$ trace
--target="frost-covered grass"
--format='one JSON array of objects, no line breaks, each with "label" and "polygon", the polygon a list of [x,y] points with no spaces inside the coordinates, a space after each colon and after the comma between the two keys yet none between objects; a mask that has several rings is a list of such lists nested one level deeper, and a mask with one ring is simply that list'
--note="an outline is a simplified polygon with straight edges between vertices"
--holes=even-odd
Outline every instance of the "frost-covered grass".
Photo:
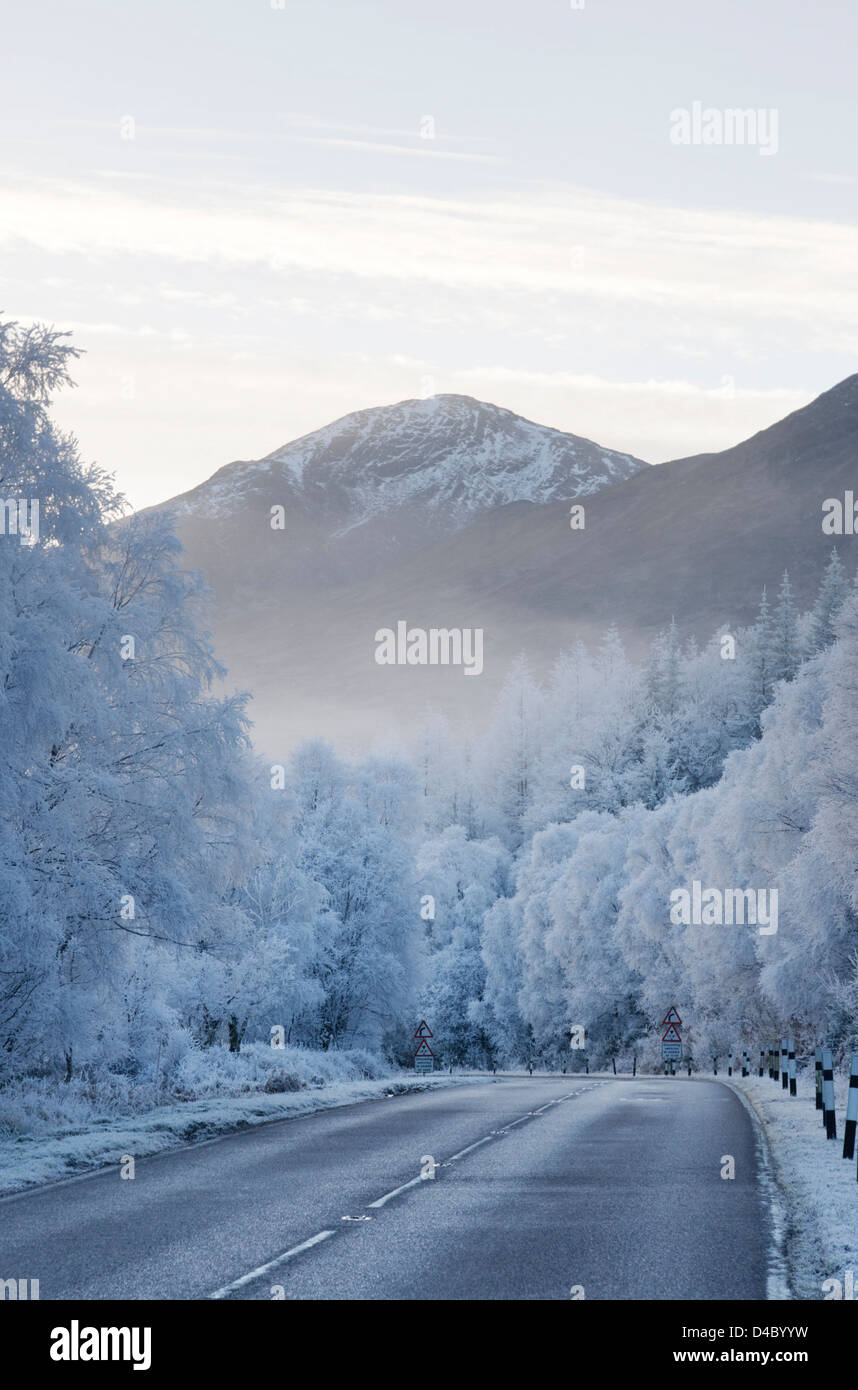
[{"label": "frost-covered grass", "polygon": [[337,1082],[378,1079],[391,1074],[391,1065],[378,1055],[363,1050],[322,1052],[294,1047],[279,1049],[253,1042],[234,1054],[222,1047],[192,1049],[180,1057],[165,1084],[105,1071],[74,1077],[67,1085],[58,1077],[9,1079],[0,1086],[0,1141],[11,1135],[35,1136],[52,1132],[59,1127],[97,1123],[115,1116],[147,1113],[155,1108],[212,1097],[240,1096],[262,1090],[316,1088]]},{"label": "frost-covered grass", "polygon": [[818,1300],[830,1295],[830,1289],[822,1291],[822,1283],[834,1277],[844,1282],[844,1270],[851,1269],[858,1287],[858,1188],[856,1160],[843,1160],[842,1152],[848,1076],[835,1075],[837,1140],[825,1140],[821,1112],[816,1111],[813,1068],[799,1073],[795,1099],[766,1077],[733,1078],[734,1085],[746,1094],[760,1118],[768,1138],[779,1181],[787,1197],[789,1212],[787,1248],[793,1290],[797,1298]]},{"label": "frost-covered grass", "polygon": [[276,1049],[252,1043],[235,1055],[219,1047],[191,1052],[183,1058],[169,1086],[162,1089],[121,1076],[101,1076],[64,1083],[56,1078],[19,1078],[0,1087],[0,1193],[7,1194],[121,1160],[124,1153],[138,1157],[275,1119],[452,1082],[448,1075],[417,1077],[366,1051],[323,1052],[296,1048]]}]

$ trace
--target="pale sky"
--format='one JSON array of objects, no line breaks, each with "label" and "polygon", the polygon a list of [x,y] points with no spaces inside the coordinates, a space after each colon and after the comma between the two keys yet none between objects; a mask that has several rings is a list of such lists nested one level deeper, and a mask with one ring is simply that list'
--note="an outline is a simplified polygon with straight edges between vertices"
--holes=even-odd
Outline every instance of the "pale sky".
[{"label": "pale sky", "polygon": [[[87,355],[75,366],[78,389],[61,397],[56,414],[78,437],[84,456],[111,470],[134,506],[157,502],[195,485],[231,459],[257,457],[352,410],[444,391],[467,393],[653,461],[726,447],[798,407],[858,368],[858,266],[854,110],[858,5],[820,0],[726,0],[706,6],[664,0],[438,0],[164,0],[161,0],[48,0],[6,11],[0,131],[0,312],[69,329]],[[695,104],[777,111],[777,153],[750,146],[673,144],[670,113]]]}]

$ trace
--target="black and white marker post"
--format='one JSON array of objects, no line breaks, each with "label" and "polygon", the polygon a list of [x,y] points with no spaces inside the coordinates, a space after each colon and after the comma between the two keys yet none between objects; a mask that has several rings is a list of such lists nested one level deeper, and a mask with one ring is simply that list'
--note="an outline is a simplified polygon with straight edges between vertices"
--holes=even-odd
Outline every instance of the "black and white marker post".
[{"label": "black and white marker post", "polygon": [[749,1065],[749,1054],[746,1048],[742,1050],[742,1074],[743,1078],[748,1076],[750,1068]]},{"label": "black and white marker post", "polygon": [[853,1159],[855,1150],[856,1124],[858,1120],[858,1054],[853,1054],[851,1063],[850,1082],[848,1094],[843,1153],[843,1157],[847,1159]]},{"label": "black and white marker post", "polygon": [[822,1047],[816,1047],[814,1052],[815,1062],[815,1075],[816,1103],[815,1108],[819,1111],[823,1111],[822,1080]]},{"label": "black and white marker post", "polygon": [[836,1126],[832,1050],[824,1047],[822,1056],[824,1121],[827,1139],[836,1139]]},{"label": "black and white marker post", "polygon": [[765,1053],[763,1048],[760,1048],[759,1061],[759,1077],[763,1077],[765,1066]]},{"label": "black and white marker post", "polygon": [[781,1068],[781,1081],[782,1089],[788,1089],[788,1045],[786,1037],[781,1039],[781,1054],[780,1058]]},{"label": "black and white marker post", "polygon": [[733,1068],[732,1064],[733,1054],[731,1049],[728,1054],[728,1076],[732,1076],[733,1072]]},{"label": "black and white marker post", "polygon": [[791,1097],[797,1097],[796,1055],[795,1042],[794,1038],[789,1038],[789,1092]]}]

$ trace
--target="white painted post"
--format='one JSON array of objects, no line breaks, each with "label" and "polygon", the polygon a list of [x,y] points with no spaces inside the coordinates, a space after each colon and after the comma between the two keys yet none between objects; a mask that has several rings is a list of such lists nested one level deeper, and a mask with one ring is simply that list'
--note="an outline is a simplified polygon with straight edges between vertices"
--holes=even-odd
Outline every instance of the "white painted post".
[{"label": "white painted post", "polygon": [[824,1047],[822,1056],[823,1078],[823,1099],[826,1135],[826,1139],[836,1139],[836,1125],[832,1053],[830,1049]]},{"label": "white painted post", "polygon": [[853,1054],[851,1062],[850,1084],[848,1094],[843,1153],[843,1157],[847,1159],[853,1159],[855,1150],[856,1124],[858,1120],[858,1054]]}]

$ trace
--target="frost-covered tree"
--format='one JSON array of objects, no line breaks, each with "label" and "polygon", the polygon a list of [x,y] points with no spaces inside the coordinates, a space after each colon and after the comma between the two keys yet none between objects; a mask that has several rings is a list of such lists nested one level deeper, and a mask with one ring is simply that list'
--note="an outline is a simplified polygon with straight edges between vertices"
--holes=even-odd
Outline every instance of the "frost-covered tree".
[{"label": "frost-covered tree", "polygon": [[[783,816],[787,812],[794,851],[783,873],[784,926],[767,954],[762,983],[766,994],[818,1033],[849,1033],[856,1021],[843,1015],[843,987],[851,976],[858,943],[858,892],[854,867],[858,853],[858,611],[858,595],[848,597],[835,624],[836,643],[806,669],[805,684],[812,685],[813,703],[804,717],[805,732],[796,719],[782,731],[797,790],[784,785],[779,798]],[[800,793],[803,805],[799,816],[790,807]]]},{"label": "frost-covered tree", "polygon": [[230,902],[230,875],[242,858],[242,825],[248,804],[244,765],[246,729],[240,700],[212,700],[207,689],[219,670],[198,624],[199,582],[180,571],[178,545],[164,519],[115,520],[121,505],[104,474],[81,465],[73,442],[55,431],[47,411],[48,392],[64,383],[70,351],[55,333],[4,326],[0,334],[0,467],[5,489],[39,500],[39,535],[26,544],[9,531],[0,538],[0,636],[3,859],[3,893],[0,899],[0,1024],[9,1065],[62,1065],[67,1079],[78,1064],[116,1064],[154,1052],[159,1031],[180,1016],[175,987],[194,959],[237,935],[240,914]]},{"label": "frost-covered tree", "polygon": [[657,719],[670,720],[676,717],[683,701],[683,659],[676,621],[672,619],[669,629],[658,635],[652,644],[646,671],[646,691]]},{"label": "frost-covered tree", "polygon": [[783,575],[773,616],[771,654],[773,680],[791,680],[797,671],[801,658],[798,630],[798,616],[795,606],[792,588],[787,570]]},{"label": "frost-covered tree", "polygon": [[615,1059],[633,1045],[646,1024],[638,1005],[640,975],[626,963],[617,926],[629,839],[637,832],[646,813],[637,807],[615,816],[604,813],[583,812],[576,821],[577,842],[548,898],[553,922],[546,936],[546,949],[555,960],[563,982],[569,1028],[583,1028],[586,1033],[586,1053],[591,1063],[602,1064]]},{"label": "frost-covered tree", "polygon": [[522,1016],[519,1001],[524,975],[524,964],[520,941],[523,899],[500,897],[485,915],[482,931],[482,952],[485,968],[483,999],[477,1018],[488,1038],[496,1057],[504,1063],[522,1065],[533,1052],[533,1033]]},{"label": "frost-covered tree", "polygon": [[[556,955],[549,950],[548,937],[553,925],[551,894],[578,842],[581,817],[568,824],[550,826],[534,836],[529,852],[523,857],[516,878],[516,891],[511,903],[518,918],[518,944],[520,953],[522,982],[518,994],[518,1005],[521,1016],[531,1035],[535,1055],[553,1063],[567,1058],[571,1026],[580,1021],[569,1016],[563,977],[558,968]],[[496,960],[490,955],[487,960],[489,975],[496,967]]]},{"label": "frost-covered tree", "polygon": [[292,786],[296,802],[295,832],[299,839],[298,866],[326,890],[329,908],[335,919],[330,947],[319,975],[325,998],[321,1006],[319,1043],[324,1047],[378,1046],[382,1037],[415,1009],[420,948],[419,917],[413,855],[417,821],[418,788],[412,769],[400,759],[373,757],[354,768],[347,768],[327,745],[315,741],[298,750],[292,761]]},{"label": "frost-covered tree", "polygon": [[835,639],[835,623],[849,592],[849,583],[837,550],[833,550],[821,582],[817,598],[808,616],[806,643],[807,654],[814,655],[831,645]]},{"label": "frost-covered tree", "polygon": [[541,742],[542,692],[534,681],[524,659],[520,658],[515,664],[506,681],[497,700],[494,716],[478,747],[474,770],[481,804],[482,821],[490,833],[499,835],[511,849],[518,850],[525,836],[527,817],[534,791],[533,780]]},{"label": "frost-covered tree", "polygon": [[418,1011],[429,1021],[434,1034],[436,1054],[455,1064],[486,1065],[493,1053],[491,1033],[486,1029],[484,1004],[485,966],[481,951],[483,916],[507,890],[510,856],[496,837],[486,841],[469,840],[463,826],[451,826],[421,846],[417,859],[421,900],[431,897],[435,915],[426,920],[427,976]]},{"label": "frost-covered tree", "polygon": [[746,635],[744,646],[746,660],[750,710],[755,720],[755,733],[759,733],[759,717],[770,702],[775,678],[775,662],[773,654],[774,636],[774,622],[767,596],[767,590],[763,588],[756,622]]}]

